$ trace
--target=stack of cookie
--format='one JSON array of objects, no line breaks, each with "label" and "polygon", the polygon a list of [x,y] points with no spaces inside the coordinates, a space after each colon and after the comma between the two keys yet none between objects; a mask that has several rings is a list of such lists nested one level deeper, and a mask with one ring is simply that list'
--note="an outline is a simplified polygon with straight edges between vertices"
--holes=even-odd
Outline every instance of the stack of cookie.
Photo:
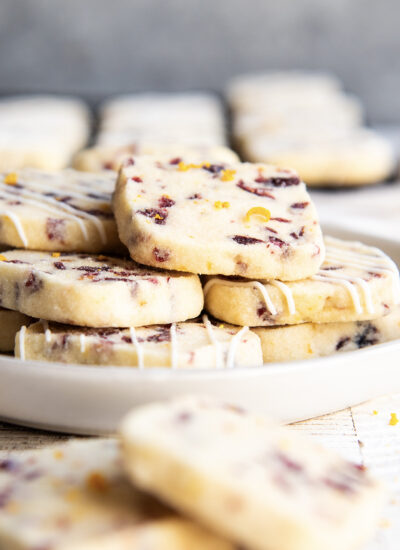
[{"label": "stack of cookie", "polygon": [[106,102],[100,110],[100,129],[95,146],[78,154],[74,161],[74,167],[79,170],[96,171],[107,169],[118,170],[123,160],[133,154],[168,155],[178,157],[183,154],[187,158],[193,157],[194,162],[197,156],[212,161],[230,162],[238,159],[235,153],[226,147],[226,133],[224,112],[220,101],[211,94],[202,93],[168,94],[155,93],[117,97]]},{"label": "stack of cookie", "polygon": [[68,165],[73,155],[86,144],[90,133],[90,123],[89,110],[83,102],[75,98],[37,95],[39,96],[25,96],[1,99],[0,104],[0,170],[17,169],[28,166],[41,169],[52,170],[62,169]]},{"label": "stack of cookie", "polygon": [[[68,170],[55,174],[28,170],[2,175],[0,201],[0,242],[25,250],[7,250],[0,257],[1,306],[41,320],[21,329],[16,338],[17,357],[103,365],[164,366],[175,368],[258,366],[265,362],[308,357],[362,347],[400,336],[400,287],[398,270],[391,260],[377,249],[326,237],[324,242],[314,206],[304,184],[295,172],[263,164],[194,162],[183,158],[141,155],[125,159],[115,187],[116,173],[89,174]],[[205,295],[205,309],[218,321],[202,316]],[[3,319],[15,314],[3,310]],[[204,276],[204,290],[198,275]]]},{"label": "stack of cookie", "polygon": [[390,143],[380,135],[362,126],[363,115],[360,103],[356,98],[343,93],[339,82],[333,76],[315,73],[289,72],[246,75],[234,79],[228,87],[227,95],[233,114],[233,133],[235,141],[244,158],[253,162],[267,162],[296,169],[308,185],[325,186],[361,185],[383,181],[393,173],[395,162],[394,154]]}]

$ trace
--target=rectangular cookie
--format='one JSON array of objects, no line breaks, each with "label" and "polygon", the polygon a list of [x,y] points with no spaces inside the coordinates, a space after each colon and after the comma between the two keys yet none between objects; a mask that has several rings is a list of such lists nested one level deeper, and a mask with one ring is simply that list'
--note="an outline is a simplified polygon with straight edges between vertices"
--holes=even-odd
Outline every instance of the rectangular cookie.
[{"label": "rectangular cookie", "polygon": [[249,413],[239,408],[204,397],[188,397],[169,402],[149,405],[132,412],[123,422],[120,432],[123,443],[125,467],[134,483],[219,533],[252,550],[352,550],[365,541],[373,532],[381,511],[383,493],[380,484],[373,480],[362,466],[350,463],[334,453],[286,428],[279,427],[263,417]]}]

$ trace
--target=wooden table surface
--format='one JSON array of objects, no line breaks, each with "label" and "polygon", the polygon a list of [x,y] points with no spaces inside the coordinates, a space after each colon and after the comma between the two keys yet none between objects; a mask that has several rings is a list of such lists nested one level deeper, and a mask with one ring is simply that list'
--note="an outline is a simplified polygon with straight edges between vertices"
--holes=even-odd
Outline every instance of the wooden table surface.
[{"label": "wooden table surface", "polygon": [[[400,546],[400,424],[390,424],[393,412],[400,420],[400,395],[381,398],[332,414],[291,425],[291,429],[302,432],[318,440],[326,446],[335,450],[347,458],[363,464],[385,483],[389,492],[388,502],[375,539],[362,550],[399,550]],[[41,447],[69,439],[71,436],[18,427],[8,424],[0,423],[0,451],[29,449]]]}]

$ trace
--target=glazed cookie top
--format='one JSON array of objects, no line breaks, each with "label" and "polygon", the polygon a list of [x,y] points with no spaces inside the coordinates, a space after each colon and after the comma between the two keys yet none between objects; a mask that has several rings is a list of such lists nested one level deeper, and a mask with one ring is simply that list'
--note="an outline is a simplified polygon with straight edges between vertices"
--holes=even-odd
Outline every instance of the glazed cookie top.
[{"label": "glazed cookie top", "polygon": [[115,183],[115,176],[111,174],[86,174],[72,170],[66,170],[58,172],[48,172],[31,169],[24,169],[17,172],[0,174],[0,218],[6,218],[11,220],[18,234],[22,248],[29,248],[28,228],[24,227],[25,223],[29,224],[33,220],[44,221],[47,240],[53,242],[55,247],[65,244],[67,225],[72,223],[78,227],[80,235],[79,240],[85,242],[93,238],[99,240],[99,246],[107,246],[109,238],[115,240],[115,227],[110,202]]},{"label": "glazed cookie top", "polygon": [[[243,163],[221,164],[202,163],[195,164],[179,159],[162,161],[143,156],[128,159],[122,168],[116,190],[114,208],[121,237],[136,260],[153,265],[201,273],[219,273],[252,277],[256,273],[267,278],[297,279],[315,274],[323,259],[323,242],[315,208],[303,184],[295,172],[268,165]],[[148,250],[138,250],[143,243]],[[155,243],[154,247],[148,247],[151,240]],[[237,266],[226,265],[229,260]],[[190,261],[190,254],[196,256]]]}]

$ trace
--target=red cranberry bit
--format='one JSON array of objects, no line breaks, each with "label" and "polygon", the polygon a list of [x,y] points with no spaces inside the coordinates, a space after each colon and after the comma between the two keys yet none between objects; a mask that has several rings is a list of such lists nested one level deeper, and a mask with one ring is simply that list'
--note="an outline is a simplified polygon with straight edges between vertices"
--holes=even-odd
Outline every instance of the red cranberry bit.
[{"label": "red cranberry bit", "polygon": [[178,414],[175,419],[177,423],[186,423],[192,420],[193,418],[193,417],[192,413],[188,412],[182,412]]},{"label": "red cranberry bit", "polygon": [[156,247],[153,250],[153,255],[156,261],[159,262],[164,262],[168,260],[170,256],[170,254],[167,250],[163,250]]},{"label": "red cranberry bit", "polygon": [[171,165],[178,165],[181,161],[182,163],[182,159],[180,157],[176,157],[176,158],[171,159],[169,163]]},{"label": "red cranberry bit", "polygon": [[238,187],[247,192],[255,194],[255,195],[269,198],[275,200],[275,196],[271,194],[268,190],[260,187],[253,187],[243,182],[243,180],[240,180],[237,184]]},{"label": "red cranberry bit", "polygon": [[161,209],[150,208],[146,209],[137,211],[137,213],[153,219],[154,219],[155,223],[159,225],[164,225],[168,216],[168,212],[164,209]]},{"label": "red cranberry bit", "polygon": [[259,317],[263,317],[267,312],[267,308],[264,306],[259,306],[257,310],[257,314]]},{"label": "red cranberry bit", "polygon": [[189,200],[193,200],[198,199],[198,200],[202,199],[202,195],[200,193],[196,193],[188,197]]},{"label": "red cranberry bit", "polygon": [[176,202],[172,199],[164,195],[158,201],[159,208],[163,209],[166,208],[172,207],[175,203]]},{"label": "red cranberry bit", "polygon": [[286,455],[284,453],[278,452],[276,455],[277,460],[288,469],[294,472],[302,472],[303,470],[303,466]]},{"label": "red cranberry bit", "polygon": [[66,268],[63,262],[57,261],[59,262],[54,262],[54,264],[53,264],[56,269],[61,270],[65,270]]},{"label": "red cranberry bit", "polygon": [[170,325],[166,325],[155,329],[156,333],[149,336],[146,339],[147,342],[157,342],[155,343],[171,341],[170,340]]},{"label": "red cranberry bit", "polygon": [[143,183],[143,182],[142,178],[141,178],[137,176],[133,177],[132,176],[132,180],[138,183]]},{"label": "red cranberry bit", "polygon": [[43,286],[43,281],[39,278],[38,278],[32,271],[25,282],[25,287],[29,289],[32,293],[39,291]]},{"label": "red cranberry bit", "polygon": [[215,174],[219,174],[224,168],[224,166],[222,165],[212,164],[210,165],[203,165],[203,169],[211,173]]},{"label": "red cranberry bit", "polygon": [[338,351],[341,349],[351,341],[351,338],[349,337],[342,337],[338,342],[336,346],[336,350]]},{"label": "red cranberry bit", "polygon": [[109,161],[108,162],[104,162],[102,165],[102,168],[105,170],[113,170],[113,163]]},{"label": "red cranberry bit", "polygon": [[274,245],[280,247],[278,248],[283,248],[287,246],[287,243],[284,241],[278,238],[273,236],[269,236],[268,239],[270,243]]},{"label": "red cranberry bit", "polygon": [[295,239],[297,240],[304,235],[305,228],[303,225],[300,230],[297,233],[295,232],[290,233],[290,236]]},{"label": "red cranberry bit", "polygon": [[291,208],[296,209],[302,209],[306,208],[309,204],[309,202],[296,202],[298,203],[293,203],[291,206]]},{"label": "red cranberry bit", "polygon": [[236,235],[232,237],[233,240],[239,244],[244,245],[254,244],[263,243],[264,241],[259,239],[246,236]]},{"label": "red cranberry bit", "polygon": [[255,181],[264,185],[269,185],[275,187],[287,187],[297,185],[300,183],[300,179],[296,176],[288,177],[278,177],[280,176],[275,177],[265,178],[261,176],[257,178],[256,177]]},{"label": "red cranberry bit", "polygon": [[292,221],[290,220],[285,218],[277,217],[272,217],[271,216],[270,221],[275,221],[283,223],[289,223]]},{"label": "red cranberry bit", "polygon": [[20,465],[18,462],[13,459],[6,458],[1,460],[0,461],[0,470],[1,470],[9,472],[14,472],[19,470],[20,469]]},{"label": "red cranberry bit", "polygon": [[126,159],[123,163],[123,165],[127,167],[129,166],[133,166],[135,163],[134,159],[133,158],[130,158]]},{"label": "red cranberry bit", "polygon": [[45,227],[47,238],[50,240],[55,240],[63,244],[64,243],[65,229],[65,220],[51,218],[47,218],[46,223],[46,229]]}]

